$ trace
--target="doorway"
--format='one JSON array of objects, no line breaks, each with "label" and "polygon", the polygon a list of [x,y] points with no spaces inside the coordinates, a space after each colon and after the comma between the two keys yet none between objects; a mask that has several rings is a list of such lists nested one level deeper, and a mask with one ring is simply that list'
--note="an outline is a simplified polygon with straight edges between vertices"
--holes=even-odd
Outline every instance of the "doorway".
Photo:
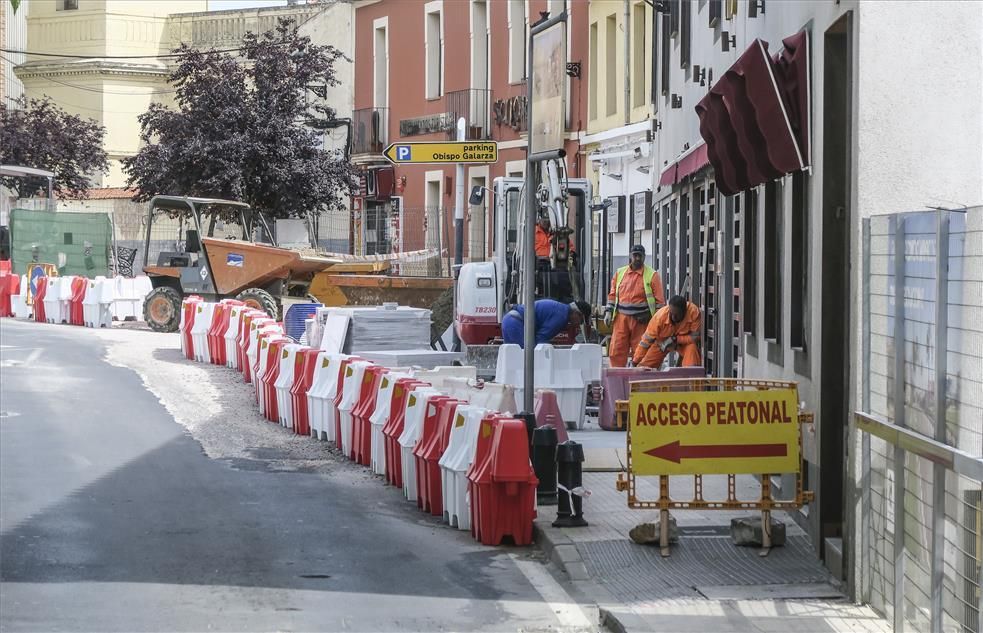
[{"label": "doorway", "polygon": [[[829,565],[832,552],[829,547],[839,548],[844,531],[845,496],[844,491],[845,461],[845,438],[847,430],[850,370],[848,343],[852,332],[850,321],[850,231],[852,210],[850,204],[852,176],[851,152],[852,142],[852,13],[847,13],[824,33],[822,202],[821,314],[826,316],[819,320],[822,330],[820,355],[820,419],[817,427],[819,467],[810,469],[811,484],[817,495],[817,530],[819,550]],[[841,569],[848,569],[848,562],[844,560]]]}]

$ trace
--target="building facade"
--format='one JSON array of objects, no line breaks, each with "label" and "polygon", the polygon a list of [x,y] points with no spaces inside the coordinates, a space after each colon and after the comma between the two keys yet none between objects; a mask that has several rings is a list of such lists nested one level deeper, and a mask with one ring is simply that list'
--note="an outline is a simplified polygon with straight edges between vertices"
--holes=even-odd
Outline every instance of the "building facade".
[{"label": "building facade", "polygon": [[[16,9],[11,2],[0,3],[0,49],[25,50],[27,43],[27,15],[29,10],[30,0],[21,0]],[[14,68],[25,61],[25,56],[20,53],[0,52],[0,102],[10,107],[12,101],[22,96],[24,92],[23,84],[15,74]]]},{"label": "building facade", "polygon": [[[983,117],[979,114],[983,84],[983,3],[859,2],[763,2],[759,0],[683,0],[658,3],[651,49],[654,89],[652,134],[653,248],[666,256],[670,288],[685,275],[700,282],[689,291],[702,298],[706,322],[706,356],[715,355],[714,374],[797,381],[800,398],[817,419],[804,433],[805,482],[817,500],[796,518],[807,529],[820,556],[836,574],[848,580],[856,598],[869,601],[883,612],[893,610],[915,630],[929,630],[927,601],[905,593],[906,604],[893,609],[895,577],[877,575],[869,560],[897,554],[868,547],[891,529],[891,518],[874,534],[860,518],[870,513],[858,492],[866,478],[860,463],[861,434],[851,420],[872,377],[863,334],[864,259],[862,251],[864,219],[884,214],[939,207],[957,209],[983,202]],[[926,580],[942,570],[908,551],[903,576],[928,593],[941,589]],[[773,477],[775,493],[780,495],[792,482]],[[974,259],[974,285],[983,282],[983,266]],[[904,532],[909,540],[921,538],[910,520]],[[870,593],[871,576],[885,584]],[[915,485],[902,505],[911,509]]]},{"label": "building facade", "polygon": [[[390,165],[381,154],[389,144],[400,141],[455,140],[457,119],[466,119],[466,140],[497,140],[500,160],[492,165],[469,165],[465,171],[466,191],[475,186],[490,187],[497,176],[524,176],[527,135],[526,45],[530,23],[537,22],[542,11],[557,16],[565,3],[553,0],[433,0],[366,0],[356,3],[355,34],[355,161],[364,168],[363,190],[354,207],[356,252],[375,253],[426,251],[444,260],[428,263],[428,274],[448,274],[453,256],[455,165]],[[572,178],[585,178],[587,170],[578,139],[586,124],[586,73],[568,71],[565,145],[567,174]],[[482,260],[491,256],[493,219],[487,196],[481,205],[467,206],[464,251],[465,260]],[[574,2],[568,7],[567,58],[578,70],[586,67],[587,2]]]},{"label": "building facade", "polygon": [[[310,36],[315,43],[334,45],[350,58],[352,49],[352,4],[344,1],[317,4],[207,12],[207,0],[169,0],[163,3],[138,0],[33,0],[23,3],[20,10],[27,12],[27,50],[48,54],[44,57],[29,57],[15,69],[29,97],[48,96],[68,112],[99,121],[106,129],[104,147],[109,157],[109,172],[95,177],[94,184],[103,187],[121,187],[127,181],[120,160],[139,151],[139,116],[153,103],[171,104],[174,90],[166,81],[174,58],[161,58],[182,43],[201,48],[237,46],[246,31],[264,32],[275,27],[279,17],[292,17],[301,25],[301,33]],[[338,117],[348,117],[351,111],[352,65],[342,61],[337,69],[341,84],[325,91],[328,104],[335,108]],[[334,138],[325,140],[334,146]]]},{"label": "building facade", "polygon": [[[652,58],[650,52],[654,11],[649,3],[639,0],[606,0],[590,2],[588,37],[587,130],[581,137],[596,195],[612,204],[597,217],[603,254],[599,275],[605,283],[614,270],[626,263],[629,250],[633,243],[652,244],[651,206],[652,202],[651,172],[653,159]],[[650,249],[647,263],[653,266],[653,254]]]}]

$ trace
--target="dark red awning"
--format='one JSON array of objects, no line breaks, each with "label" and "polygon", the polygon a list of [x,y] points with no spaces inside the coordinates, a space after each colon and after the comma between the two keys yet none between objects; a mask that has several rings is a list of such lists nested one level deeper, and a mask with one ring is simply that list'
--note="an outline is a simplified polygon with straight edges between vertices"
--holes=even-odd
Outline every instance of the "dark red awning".
[{"label": "dark red awning", "polygon": [[709,164],[707,149],[706,143],[701,143],[663,171],[660,176],[659,186],[670,186],[680,182],[687,177],[697,172]]},{"label": "dark red awning", "polygon": [[[781,76],[781,86],[772,60],[768,54],[766,42],[757,39],[725,73],[696,107],[700,122],[700,133],[706,142],[708,159],[714,169],[718,189],[726,195],[733,195],[788,173],[802,169],[808,165],[789,116],[784,94],[785,70]],[[793,51],[786,66],[799,85],[808,84],[808,66],[804,75],[798,75],[803,66]]]},{"label": "dark red awning", "polygon": [[773,58],[774,64],[789,115],[790,121],[806,163],[810,165],[810,137],[811,133],[810,124],[811,93],[809,77],[810,59],[809,39],[807,31],[802,31],[782,40],[784,49]]},{"label": "dark red awning", "polygon": [[677,163],[677,182],[681,181],[685,178],[697,172],[709,164],[707,146],[704,142],[681,158]]},{"label": "dark red awning", "polygon": [[662,172],[660,176],[659,186],[671,186],[677,182],[677,167],[678,163],[673,163]]}]

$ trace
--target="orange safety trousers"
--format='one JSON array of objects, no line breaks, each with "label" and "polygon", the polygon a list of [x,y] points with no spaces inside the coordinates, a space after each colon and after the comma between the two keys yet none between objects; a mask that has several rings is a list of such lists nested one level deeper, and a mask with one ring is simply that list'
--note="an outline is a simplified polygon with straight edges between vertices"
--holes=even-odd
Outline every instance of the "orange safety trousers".
[{"label": "orange safety trousers", "polygon": [[634,352],[646,330],[645,324],[630,316],[619,312],[615,315],[612,325],[612,334],[610,339],[608,352],[611,367],[625,367],[630,353]]},{"label": "orange safety trousers", "polygon": [[[682,357],[682,367],[702,366],[702,357],[698,346],[694,343],[677,345],[675,351]],[[662,352],[657,344],[653,344],[649,349],[638,365],[642,367],[660,368],[666,356],[670,352]]]}]

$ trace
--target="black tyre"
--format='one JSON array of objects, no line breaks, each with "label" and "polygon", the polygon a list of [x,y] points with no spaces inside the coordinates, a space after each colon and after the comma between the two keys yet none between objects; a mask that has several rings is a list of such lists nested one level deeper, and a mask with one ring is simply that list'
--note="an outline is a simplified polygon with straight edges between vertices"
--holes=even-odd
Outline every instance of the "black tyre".
[{"label": "black tyre", "polygon": [[279,320],[280,306],[274,297],[268,292],[262,289],[256,288],[249,288],[240,293],[236,299],[250,307],[262,310],[268,314],[272,318]]},{"label": "black tyre", "polygon": [[144,319],[152,330],[159,332],[177,332],[180,325],[182,302],[181,294],[173,288],[165,286],[154,289],[146,298],[144,302]]}]

